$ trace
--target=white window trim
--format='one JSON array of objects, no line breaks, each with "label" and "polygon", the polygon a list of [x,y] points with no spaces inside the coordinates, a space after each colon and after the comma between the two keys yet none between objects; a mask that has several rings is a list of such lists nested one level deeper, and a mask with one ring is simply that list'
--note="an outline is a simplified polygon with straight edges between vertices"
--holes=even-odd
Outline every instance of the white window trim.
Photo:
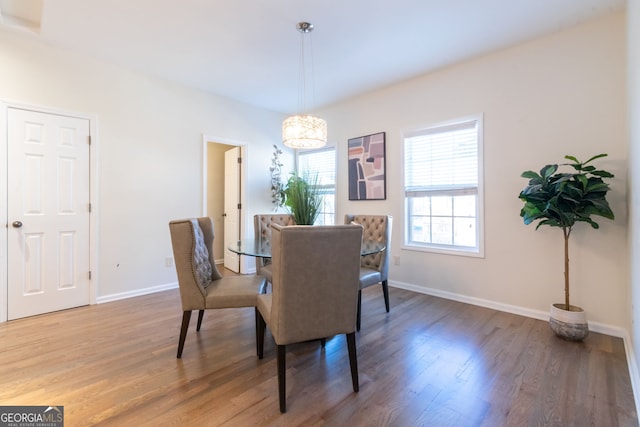
[{"label": "white window trim", "polygon": [[[484,225],[485,221],[484,200],[484,142],[483,144],[484,133],[483,114],[479,113],[451,120],[403,130],[401,138],[402,142],[401,167],[402,174],[400,191],[404,200],[403,209],[403,219],[405,226],[403,232],[403,243],[400,249],[407,250],[461,256],[481,258],[485,258],[485,250]],[[418,245],[409,243],[407,240],[409,234],[407,216],[408,208],[405,195],[405,166],[404,162],[405,156],[405,139],[422,133],[427,130],[440,127],[450,126],[462,122],[475,120],[478,124],[478,177],[477,200],[477,222],[478,244],[477,248],[467,248],[461,247],[453,249],[436,245]]]}]

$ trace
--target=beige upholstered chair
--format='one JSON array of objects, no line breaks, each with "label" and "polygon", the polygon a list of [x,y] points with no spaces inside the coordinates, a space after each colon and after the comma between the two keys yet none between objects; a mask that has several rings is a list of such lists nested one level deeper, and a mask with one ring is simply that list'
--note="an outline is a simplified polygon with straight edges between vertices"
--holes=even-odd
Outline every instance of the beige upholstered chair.
[{"label": "beige upholstered chair", "polygon": [[[199,310],[197,328],[198,332],[201,326],[204,310],[219,308],[250,307],[256,307],[256,297],[265,285],[264,278],[257,276],[232,276],[222,277],[215,265],[213,251],[214,232],[211,218],[204,217],[171,221],[169,225],[183,311],[177,358],[181,358],[192,310]],[[259,317],[256,308],[256,323]]]},{"label": "beige upholstered chair", "polygon": [[359,389],[355,340],[358,282],[362,228],[354,225],[324,226],[306,226],[284,227],[273,225],[272,230],[272,293],[259,295],[257,304],[259,315],[257,327],[258,357],[263,358],[265,324],[270,328],[277,347],[277,364],[280,410],[286,413],[286,370],[285,357],[286,345],[311,340],[342,334],[346,334],[354,393]]},{"label": "beige upholstered chair", "polygon": [[[271,224],[277,224],[284,226],[294,225],[295,222],[292,214],[256,214],[254,217],[254,230],[256,242],[262,242],[266,245],[270,245],[271,237]],[[256,266],[256,273],[264,277],[268,283],[271,283],[272,272],[271,265],[271,259],[267,258],[257,257],[255,258]]]},{"label": "beige upholstered chair", "polygon": [[360,289],[358,296],[357,330],[360,330],[361,320],[361,290],[367,287],[380,283],[382,286],[386,310],[388,313],[390,309],[388,289],[388,275],[392,226],[392,217],[385,215],[357,215],[347,214],[345,217],[345,224],[355,223],[360,224],[363,228],[363,240],[368,241],[376,241],[384,244],[386,248],[384,251],[374,254],[362,257],[360,275],[359,279]]}]

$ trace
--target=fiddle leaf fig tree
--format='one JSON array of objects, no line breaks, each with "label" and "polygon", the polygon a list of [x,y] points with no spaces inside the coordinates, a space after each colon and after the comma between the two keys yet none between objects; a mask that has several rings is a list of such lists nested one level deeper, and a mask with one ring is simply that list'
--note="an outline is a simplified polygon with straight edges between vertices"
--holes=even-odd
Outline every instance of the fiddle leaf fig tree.
[{"label": "fiddle leaf fig tree", "polygon": [[[530,179],[528,185],[520,192],[519,197],[524,203],[520,215],[527,225],[537,221],[536,230],[543,225],[561,228],[564,236],[564,263],[565,295],[564,310],[571,310],[569,298],[569,238],[576,223],[585,222],[595,229],[600,227],[591,217],[595,215],[614,220],[614,214],[605,198],[610,186],[603,179],[615,177],[612,173],[598,169],[590,163],[597,159],[608,156],[601,153],[583,162],[572,156],[565,156],[571,163],[546,165],[537,173],[533,171],[525,171],[520,175],[524,178]],[[568,169],[568,172],[561,172],[558,168]]]}]

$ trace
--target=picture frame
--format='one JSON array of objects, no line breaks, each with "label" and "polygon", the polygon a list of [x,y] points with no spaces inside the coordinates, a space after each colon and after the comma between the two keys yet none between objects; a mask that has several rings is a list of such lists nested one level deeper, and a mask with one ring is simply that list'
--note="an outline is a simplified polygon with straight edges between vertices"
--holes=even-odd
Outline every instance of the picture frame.
[{"label": "picture frame", "polygon": [[386,132],[377,133],[350,139],[348,141],[348,186],[349,200],[386,200]]}]

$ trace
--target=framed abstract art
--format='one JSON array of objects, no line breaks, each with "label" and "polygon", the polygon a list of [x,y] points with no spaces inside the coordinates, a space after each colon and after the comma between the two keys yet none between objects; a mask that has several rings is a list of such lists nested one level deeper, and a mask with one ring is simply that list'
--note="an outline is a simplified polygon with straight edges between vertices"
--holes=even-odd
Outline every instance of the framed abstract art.
[{"label": "framed abstract art", "polygon": [[348,140],[348,170],[349,200],[386,200],[386,172],[385,149],[385,132],[380,132],[375,134],[354,138]]}]

